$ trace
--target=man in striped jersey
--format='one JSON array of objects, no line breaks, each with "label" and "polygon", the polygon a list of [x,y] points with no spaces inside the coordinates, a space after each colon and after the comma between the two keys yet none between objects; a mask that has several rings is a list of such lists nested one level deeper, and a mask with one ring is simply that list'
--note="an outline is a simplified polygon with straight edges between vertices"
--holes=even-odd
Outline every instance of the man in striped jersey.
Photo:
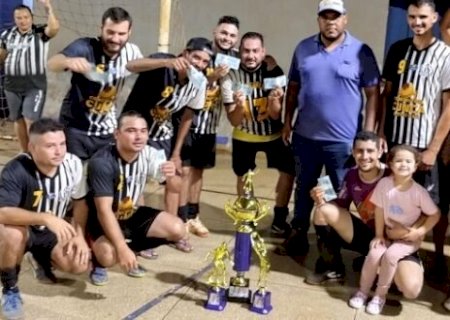
[{"label": "man in striped jersey", "polygon": [[125,79],[130,73],[126,68],[128,61],[142,57],[140,50],[137,46],[128,42],[132,25],[132,19],[127,11],[119,7],[113,7],[106,10],[102,17],[101,35],[96,38],[80,38],[71,43],[61,52],[50,58],[48,62],[49,69],[56,72],[67,71],[72,71],[71,85],[62,104],[60,118],[67,128],[67,138],[68,150],[78,156],[84,161],[90,158],[95,151],[111,142],[113,132],[116,127],[116,99],[124,84]]},{"label": "man in striped jersey", "polygon": [[148,176],[160,180],[160,176],[172,184],[179,184],[180,177],[176,175],[175,165],[171,160],[161,163],[157,161],[156,149],[147,145],[148,137],[148,125],[144,118],[138,113],[134,111],[122,113],[118,121],[118,127],[115,133],[115,143],[99,151],[89,160],[88,169],[88,183],[90,190],[88,201],[90,209],[88,226],[88,233],[93,242],[92,247],[97,263],[91,274],[91,279],[94,285],[103,285],[108,281],[105,267],[110,267],[118,263],[131,276],[138,277],[144,275],[138,266],[135,253],[146,249],[155,247],[168,242],[176,242],[184,238],[186,231],[184,224],[181,219],[169,213],[148,207],[143,205],[143,195]]},{"label": "man in striped jersey", "polygon": [[0,65],[4,63],[5,80],[4,87],[9,109],[9,117],[14,123],[14,128],[22,151],[27,151],[28,143],[28,132],[30,124],[41,117],[46,95],[47,84],[46,73],[46,68],[49,40],[56,35],[59,29],[59,23],[54,13],[50,0],[42,1],[48,16],[47,25],[33,25],[33,13],[28,6],[20,5],[14,9],[14,16],[15,26],[4,31],[0,36]]},{"label": "man in striped jersey", "polygon": [[[221,85],[222,95],[228,118],[234,128],[232,144],[232,162],[233,170],[237,177],[237,191],[240,196],[243,191],[243,176],[250,170],[254,170],[256,166],[255,161],[256,153],[261,151],[266,153],[268,167],[277,169],[280,175],[276,186],[275,215],[276,223],[284,229],[284,225],[277,220],[283,220],[284,224],[288,213],[288,205],[291,195],[294,176],[294,159],[289,149],[283,142],[281,136],[281,130],[283,126],[281,120],[282,102],[285,88],[265,89],[263,85],[265,79],[283,76],[283,72],[279,66],[275,65],[270,69],[264,60],[265,52],[263,36],[255,32],[249,32],[243,35],[240,44],[240,52],[241,64],[239,70],[230,70],[229,74],[224,78]],[[242,87],[248,88],[244,91]]]},{"label": "man in striped jersey", "polygon": [[[31,124],[29,134],[29,153],[20,154],[7,163],[1,174],[0,183],[0,276],[3,287],[2,307],[3,315],[8,319],[17,319],[23,315],[22,302],[17,285],[21,262],[25,252],[29,251],[44,269],[47,276],[51,276],[51,266],[66,272],[82,273],[87,270],[90,259],[90,251],[84,239],[84,229],[87,216],[87,206],[84,199],[86,191],[81,160],[74,155],[66,152],[66,142],[63,125],[51,119],[43,118]],[[73,221],[71,225],[64,218],[71,200],[73,200]]]},{"label": "man in striped jersey", "polygon": [[[163,53],[152,54],[147,58],[139,59],[129,63],[128,67],[131,71],[140,73],[124,107],[124,111],[135,110],[142,114],[149,124],[149,144],[154,147],[165,151],[167,157],[172,159],[177,165],[177,169],[181,171],[181,150],[185,139],[190,129],[195,111],[202,109],[205,103],[206,79],[203,74],[209,63],[213,54],[210,40],[197,37],[189,40],[184,51],[177,57],[171,54]],[[179,191],[166,184],[165,201],[167,211],[176,215],[179,207]],[[181,242],[187,245],[179,245],[179,249],[189,252],[193,248],[186,242]],[[179,211],[180,216],[186,221],[186,217],[183,211]],[[178,114],[177,118],[173,118],[174,113]]]},{"label": "man in striped jersey", "polygon": [[[206,93],[206,100],[203,109],[195,113],[191,128],[181,151],[181,156],[183,163],[183,175],[188,178],[183,180],[183,185],[180,197],[180,211],[184,212],[183,215],[187,215],[187,223],[190,232],[204,238],[210,233],[198,217],[200,196],[202,187],[204,169],[212,168],[215,166],[216,148],[216,135],[220,120],[222,106],[222,102],[220,88],[218,81],[228,73],[229,69],[226,65],[214,65],[214,59],[211,59],[209,67],[205,70],[209,81]],[[218,21],[213,33],[213,51],[215,56],[218,53],[229,55],[234,57],[238,55],[238,50],[234,48],[238,40],[239,28],[239,20],[233,16],[222,16]]]},{"label": "man in striped jersey", "polygon": [[[413,37],[396,42],[390,48],[387,55],[383,71],[383,77],[386,83],[382,96],[382,100],[385,117],[380,128],[380,134],[385,135],[387,143],[390,147],[400,144],[410,145],[418,149],[422,154],[422,162],[414,178],[428,190],[435,203],[439,205],[442,213],[448,213],[448,190],[443,190],[448,183],[444,178],[446,174],[446,169],[441,162],[442,158],[437,156],[450,129],[450,48],[442,41],[434,37],[432,29],[438,18],[434,1],[430,0],[416,0],[409,5],[407,18],[409,26],[413,32]],[[442,214],[439,222],[435,227],[433,233],[436,254],[435,259],[435,270],[434,275],[444,279],[447,271],[443,249],[448,221],[447,214]]]}]

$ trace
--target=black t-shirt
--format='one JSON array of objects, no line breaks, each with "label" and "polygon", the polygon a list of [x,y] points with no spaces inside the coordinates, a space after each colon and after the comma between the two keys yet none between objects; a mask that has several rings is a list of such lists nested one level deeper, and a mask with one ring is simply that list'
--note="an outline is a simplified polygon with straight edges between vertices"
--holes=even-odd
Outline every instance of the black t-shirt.
[{"label": "black t-shirt", "polygon": [[79,199],[85,196],[86,191],[81,160],[74,155],[70,154],[66,155],[64,160],[53,177],[49,177],[43,174],[39,171],[30,155],[26,154],[20,154],[6,164],[0,176],[0,207],[17,207],[28,210],[38,212],[48,213],[50,212],[59,217],[64,217],[71,199]]},{"label": "black t-shirt", "polygon": [[139,200],[143,193],[147,180],[147,176],[154,176],[155,168],[155,161],[154,161],[156,149],[146,146],[139,154],[136,160],[130,163],[123,160],[120,156],[115,145],[112,144],[100,150],[89,160],[88,167],[88,183],[90,195],[88,198],[88,203],[91,212],[96,212],[94,202],[94,198],[99,197],[113,197],[112,211],[116,213],[117,220],[125,220],[131,217],[138,206]]},{"label": "black t-shirt", "polygon": [[[171,139],[174,135],[174,123],[172,115],[180,111],[186,106],[198,111],[203,108],[205,99],[205,90],[200,90],[196,89],[193,83],[187,79],[185,83],[181,83],[178,74],[174,69],[168,68],[160,68],[140,73],[128,98],[123,108],[123,112],[131,110],[137,111],[147,120],[149,127],[149,138],[156,141]],[[149,58],[161,59],[170,58],[175,58],[173,54],[159,53],[149,55]]]}]

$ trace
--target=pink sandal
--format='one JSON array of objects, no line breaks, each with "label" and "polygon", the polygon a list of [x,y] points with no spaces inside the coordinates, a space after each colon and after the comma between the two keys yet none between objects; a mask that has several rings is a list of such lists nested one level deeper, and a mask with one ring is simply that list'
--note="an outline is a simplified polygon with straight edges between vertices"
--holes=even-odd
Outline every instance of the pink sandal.
[{"label": "pink sandal", "polygon": [[189,243],[188,239],[181,239],[173,244],[176,249],[186,253],[191,253],[189,252],[193,251],[193,246]]},{"label": "pink sandal", "polygon": [[157,259],[159,256],[159,254],[153,249],[145,249],[147,250],[143,250],[139,252],[138,251],[138,255],[142,257],[143,258],[151,260]]}]

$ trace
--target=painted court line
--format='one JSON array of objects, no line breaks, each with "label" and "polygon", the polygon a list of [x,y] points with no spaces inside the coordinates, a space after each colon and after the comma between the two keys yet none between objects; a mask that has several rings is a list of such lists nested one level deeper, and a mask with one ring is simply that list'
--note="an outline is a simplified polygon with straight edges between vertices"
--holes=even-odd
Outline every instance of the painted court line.
[{"label": "painted court line", "polygon": [[[140,307],[123,318],[121,320],[133,320],[140,316],[163,301],[167,297],[171,295],[186,286],[196,281],[202,276],[210,269],[212,268],[213,263],[211,263],[206,266],[190,276],[186,280],[179,284],[169,289],[161,294],[157,297],[151,300]],[[232,256],[234,252],[234,249],[229,252]]]}]

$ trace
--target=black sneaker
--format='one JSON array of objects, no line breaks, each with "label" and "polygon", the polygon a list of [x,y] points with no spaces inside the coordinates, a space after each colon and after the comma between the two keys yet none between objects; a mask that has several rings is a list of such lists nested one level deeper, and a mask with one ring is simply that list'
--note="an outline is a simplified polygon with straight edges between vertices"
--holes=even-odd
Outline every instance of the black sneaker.
[{"label": "black sneaker", "polygon": [[289,233],[290,229],[290,225],[285,221],[278,222],[274,220],[271,226],[271,233],[278,235],[286,235]]},{"label": "black sneaker", "polygon": [[305,283],[312,285],[321,285],[327,283],[343,283],[345,278],[345,276],[344,272],[340,272],[335,270],[327,270],[327,271],[319,273],[313,273],[309,275],[305,278]]}]

